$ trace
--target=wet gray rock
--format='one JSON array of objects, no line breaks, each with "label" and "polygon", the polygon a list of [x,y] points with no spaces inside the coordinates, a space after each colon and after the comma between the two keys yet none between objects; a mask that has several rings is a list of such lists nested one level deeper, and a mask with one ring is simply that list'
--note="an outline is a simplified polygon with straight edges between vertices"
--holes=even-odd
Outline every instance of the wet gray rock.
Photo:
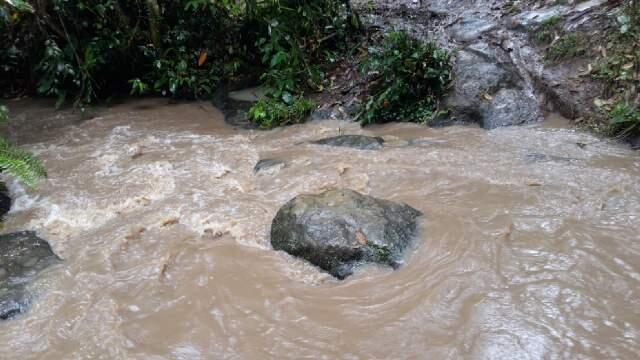
[{"label": "wet gray rock", "polygon": [[363,150],[377,150],[382,148],[385,140],[380,137],[373,137],[361,135],[340,135],[338,136],[332,137],[319,140],[311,142],[314,144],[343,147],[349,147],[358,149]]},{"label": "wet gray rock", "polygon": [[538,102],[533,96],[522,90],[518,89],[501,89],[498,93],[494,94],[488,105],[483,106],[483,111],[481,123],[482,127],[486,129],[492,129],[507,126],[520,125],[537,121],[541,118],[541,115]]},{"label": "wet gray rock", "polygon": [[12,201],[8,194],[8,191],[3,183],[0,183],[0,220],[3,220],[2,219],[6,213],[8,213],[11,207]]},{"label": "wet gray rock", "polygon": [[455,65],[455,79],[452,93],[446,98],[446,104],[453,112],[454,116],[466,121],[474,121],[480,123],[485,129],[492,129],[497,127],[523,124],[537,121],[542,117],[537,100],[533,94],[525,88],[523,80],[520,76],[517,69],[512,63],[508,54],[503,50],[482,42],[472,44],[458,53]]},{"label": "wet gray rock", "polygon": [[417,219],[421,216],[421,212],[407,205],[370,197],[348,189],[326,191],[317,195],[301,195],[291,200],[280,209],[273,220],[271,230],[271,244],[275,250],[282,250],[292,255],[306,260],[324,270],[339,279],[343,279],[352,274],[354,266],[364,263],[375,263],[390,266],[395,269],[402,263],[403,253],[413,244],[417,229]]},{"label": "wet gray rock", "polygon": [[269,169],[276,167],[280,168],[285,166],[286,164],[284,160],[274,159],[262,159],[258,161],[258,162],[254,167],[254,173],[258,173],[261,171]]},{"label": "wet gray rock", "polygon": [[33,296],[28,292],[27,287],[35,278],[38,273],[48,267],[61,261],[59,257],[54,254],[49,244],[44,240],[40,238],[33,232],[26,231],[17,233],[0,235],[0,319],[6,320],[27,310],[32,300]]},{"label": "wet gray rock", "polygon": [[451,35],[456,41],[465,42],[476,40],[482,36],[486,32],[490,31],[496,27],[496,23],[485,19],[477,18],[464,18],[451,27]]},{"label": "wet gray rock", "polygon": [[539,26],[550,19],[563,16],[570,10],[570,7],[562,5],[523,12],[514,17],[513,17],[511,25],[515,28],[521,30],[530,30]]}]

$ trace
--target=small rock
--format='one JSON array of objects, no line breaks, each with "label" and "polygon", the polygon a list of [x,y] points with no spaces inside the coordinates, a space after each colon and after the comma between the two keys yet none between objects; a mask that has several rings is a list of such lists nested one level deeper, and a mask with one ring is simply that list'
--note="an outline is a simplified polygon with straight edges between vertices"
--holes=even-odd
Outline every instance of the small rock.
[{"label": "small rock", "polygon": [[312,142],[314,144],[333,146],[344,147],[349,147],[358,149],[363,150],[377,150],[382,148],[384,143],[384,139],[380,137],[373,137],[361,135],[342,135],[323,139]]},{"label": "small rock", "polygon": [[403,254],[413,242],[417,231],[417,219],[423,213],[407,205],[379,199],[346,189],[326,191],[317,195],[300,195],[290,201],[280,209],[273,220],[271,228],[271,244],[275,250],[282,250],[292,255],[306,260],[324,270],[339,279],[343,279],[352,274],[354,266],[364,263],[374,263],[390,266],[396,270],[402,262]]},{"label": "small rock", "polygon": [[17,233],[0,235],[0,269],[2,269],[2,276],[0,276],[0,319],[5,320],[25,311],[32,301],[32,297],[27,291],[28,284],[32,282],[38,273],[48,267],[61,261],[59,257],[54,254],[49,244],[44,240],[40,238],[33,232],[26,231]]},{"label": "small rock", "polygon": [[254,173],[257,173],[263,170],[264,170],[276,167],[281,168],[285,166],[286,162],[282,160],[276,159],[262,159],[258,161],[258,162],[254,167]]}]

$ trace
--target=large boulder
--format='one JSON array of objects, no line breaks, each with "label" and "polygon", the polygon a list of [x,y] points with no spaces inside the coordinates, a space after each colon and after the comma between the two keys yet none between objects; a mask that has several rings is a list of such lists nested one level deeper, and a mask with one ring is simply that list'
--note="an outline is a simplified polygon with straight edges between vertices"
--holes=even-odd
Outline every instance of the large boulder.
[{"label": "large boulder", "polygon": [[33,281],[39,272],[52,265],[60,262],[60,258],[53,252],[49,244],[32,232],[24,232],[0,235],[0,319],[5,320],[25,311],[31,302],[32,298],[27,289],[28,285]]},{"label": "large boulder", "polygon": [[493,129],[498,127],[525,124],[537,121],[542,117],[538,102],[532,91],[528,90],[524,81],[506,51],[484,42],[478,42],[470,45],[459,52],[454,66],[455,76],[453,89],[446,100],[447,107],[451,109],[454,115],[462,120],[477,122],[485,129]]},{"label": "large boulder", "polygon": [[328,191],[315,195],[300,195],[291,200],[280,209],[273,220],[271,230],[271,244],[275,250],[282,250],[294,256],[302,258],[319,267],[339,279],[343,279],[352,274],[354,266],[363,263],[375,263],[390,266],[395,269],[402,263],[403,253],[413,243],[417,229],[417,218],[421,216],[421,212],[405,204],[379,199],[346,189]]},{"label": "large boulder", "polygon": [[382,148],[384,143],[384,139],[380,137],[375,137],[360,135],[341,135],[333,137],[318,140],[313,142],[315,144],[332,146],[343,147],[349,147],[362,150],[377,150]]}]

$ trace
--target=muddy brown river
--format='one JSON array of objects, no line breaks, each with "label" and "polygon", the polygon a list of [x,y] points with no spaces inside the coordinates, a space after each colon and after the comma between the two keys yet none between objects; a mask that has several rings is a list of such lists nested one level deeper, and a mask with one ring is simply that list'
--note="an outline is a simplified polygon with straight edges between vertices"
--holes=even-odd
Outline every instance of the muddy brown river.
[{"label": "muddy brown river", "polygon": [[[170,105],[153,99],[118,105],[83,123],[69,126],[55,136],[34,136],[25,147],[44,160],[50,176],[35,193],[8,181],[15,203],[3,232],[32,229],[48,240],[65,263],[46,271],[33,286],[38,297],[28,313],[0,324],[0,359],[612,359],[640,358],[640,155],[619,144],[570,128],[557,118],[537,125],[487,131],[468,125],[434,129],[411,124],[398,124],[362,129],[352,122],[320,121],[266,132],[235,129],[225,124],[219,111],[204,103]],[[271,249],[269,238],[270,222],[280,206],[300,193],[314,193],[339,186],[382,198],[403,202],[424,212],[417,246],[399,270],[366,267],[340,282],[306,263]],[[381,135],[387,142],[380,152],[308,144],[313,140],[340,134]],[[254,173],[253,166],[263,158],[283,159],[288,164]]]}]

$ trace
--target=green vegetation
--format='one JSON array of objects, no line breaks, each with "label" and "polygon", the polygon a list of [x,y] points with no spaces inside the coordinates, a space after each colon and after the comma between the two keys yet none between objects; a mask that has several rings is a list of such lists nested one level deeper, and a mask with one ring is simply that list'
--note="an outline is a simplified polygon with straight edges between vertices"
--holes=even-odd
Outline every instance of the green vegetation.
[{"label": "green vegetation", "polygon": [[369,94],[364,110],[360,115],[362,124],[369,124],[379,122],[402,121],[426,123],[430,121],[437,115],[438,103],[440,97],[444,95],[451,80],[451,71],[450,54],[445,50],[441,49],[434,43],[420,41],[403,32],[392,32],[385,35],[380,47],[370,49],[369,56],[363,68],[370,80]]},{"label": "green vegetation", "polygon": [[39,94],[58,97],[58,105],[72,99],[76,105],[88,104],[129,88],[131,80],[136,92],[146,92],[179,97],[197,97],[211,93],[225,70],[223,64],[233,62],[235,53],[231,54],[227,46],[232,43],[233,13],[237,6],[234,1],[210,1],[204,0],[170,1],[64,0],[34,1],[27,7],[25,2],[1,0],[0,5],[0,42],[9,45],[0,50],[0,76],[3,88],[14,92],[35,90]]},{"label": "green vegetation", "polygon": [[324,71],[335,60],[335,51],[346,52],[349,35],[355,32],[359,26],[359,21],[348,5],[348,1],[315,1],[291,1],[285,6],[284,2],[268,1],[256,9],[255,17],[262,28],[267,28],[266,32],[260,33],[256,42],[265,69],[260,79],[270,91],[267,95],[268,99],[256,103],[249,111],[249,118],[260,127],[267,128],[302,122],[312,109],[314,104],[302,98],[306,90],[321,91]]},{"label": "green vegetation", "polygon": [[372,243],[368,243],[367,246],[371,249],[378,259],[378,261],[383,262],[387,262],[389,261],[391,256],[391,252],[386,246],[382,246]]},{"label": "green vegetation", "polygon": [[538,44],[547,46],[545,59],[553,62],[557,62],[586,55],[588,45],[583,35],[576,32],[566,33],[562,31],[563,18],[559,16],[554,16],[542,22],[529,36]]},{"label": "green vegetation", "polygon": [[546,59],[556,62],[586,55],[587,44],[583,36],[578,33],[569,33],[562,36],[553,43],[551,45],[547,50]]},{"label": "green vegetation", "polygon": [[267,97],[257,102],[249,111],[249,119],[260,127],[266,129],[270,129],[278,126],[289,125],[303,122],[306,117],[315,106],[312,102],[303,98],[298,98],[292,99],[290,103]]},{"label": "green vegetation", "polygon": [[[29,153],[17,148],[4,138],[0,137],[0,172],[7,172],[17,178],[30,187],[35,187],[39,179],[46,177],[46,172],[41,163]],[[9,120],[8,111],[6,107],[0,105],[0,124]]]},{"label": "green vegetation", "polygon": [[554,16],[542,22],[538,28],[532,33],[533,38],[538,42],[544,44],[550,44],[555,38],[557,30],[558,31],[562,21],[562,17]]},{"label": "green vegetation", "polygon": [[595,79],[602,80],[607,84],[609,99],[600,106],[602,111],[609,121],[609,132],[613,135],[622,137],[640,134],[640,2],[636,0],[627,1],[625,6],[617,18],[618,31],[611,33],[606,40],[606,55],[597,60],[592,75]]},{"label": "green vegetation", "polygon": [[[59,106],[71,100],[80,108],[119,93],[162,95],[177,98],[210,98],[222,84],[239,80],[259,80],[271,90],[269,97],[289,107],[308,90],[321,90],[325,70],[336,57],[336,53],[346,52],[348,37],[359,28],[359,20],[346,0],[241,0],[77,0],[19,1],[0,0],[0,42],[4,45],[0,51],[0,85],[8,95],[30,92],[57,97]],[[275,116],[283,113],[279,105],[270,118],[274,126],[291,122],[291,117],[279,119]],[[300,110],[292,107],[288,113]]]}]

